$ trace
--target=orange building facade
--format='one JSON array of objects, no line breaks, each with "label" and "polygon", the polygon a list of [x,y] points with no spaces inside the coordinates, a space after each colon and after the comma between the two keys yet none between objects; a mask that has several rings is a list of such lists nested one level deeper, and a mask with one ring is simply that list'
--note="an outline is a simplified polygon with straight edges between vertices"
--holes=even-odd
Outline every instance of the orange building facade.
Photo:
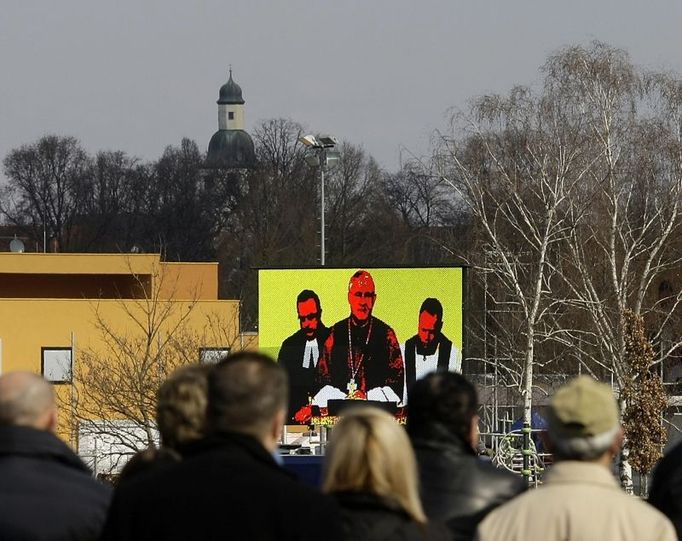
[{"label": "orange building facade", "polygon": [[[162,263],[159,254],[104,254],[0,253],[0,372],[23,370],[41,374],[54,383],[62,406],[71,395],[88,396],[78,386],[88,381],[78,377],[88,368],[82,365],[88,358],[110,359],[112,372],[117,361],[111,339],[138,343],[153,331],[153,338],[149,342],[160,347],[176,334],[193,338],[185,340],[182,362],[212,362],[227,352],[256,346],[253,336],[240,335],[238,300],[218,300],[218,263]],[[78,432],[73,428],[66,429],[68,413],[63,405],[60,409],[62,436],[78,448]],[[113,417],[125,418],[121,413],[111,412]]]}]

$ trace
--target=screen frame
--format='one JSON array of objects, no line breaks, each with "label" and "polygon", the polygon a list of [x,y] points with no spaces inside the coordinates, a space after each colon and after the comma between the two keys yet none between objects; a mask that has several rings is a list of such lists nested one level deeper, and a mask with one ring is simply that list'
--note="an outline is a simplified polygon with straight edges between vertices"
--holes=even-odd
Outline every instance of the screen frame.
[{"label": "screen frame", "polygon": [[[473,266],[466,264],[405,264],[369,265],[365,266],[359,265],[354,266],[348,265],[317,265],[287,265],[253,266],[249,269],[257,271],[257,283],[260,283],[258,276],[261,270],[323,270],[327,269],[334,270],[339,270],[356,268],[358,270],[391,269],[436,269],[440,268],[451,269],[462,269],[462,348],[461,352],[462,372],[463,372],[464,362],[467,358],[469,335],[469,323],[468,319],[469,313],[470,298],[469,275]],[[257,329],[260,330],[260,288],[258,285],[257,290],[257,304],[258,310]]]}]

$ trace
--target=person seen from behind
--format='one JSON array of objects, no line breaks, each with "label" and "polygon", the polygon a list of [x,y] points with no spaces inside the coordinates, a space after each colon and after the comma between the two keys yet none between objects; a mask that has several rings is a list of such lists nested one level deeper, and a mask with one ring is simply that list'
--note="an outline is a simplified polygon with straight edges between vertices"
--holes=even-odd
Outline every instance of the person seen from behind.
[{"label": "person seen from behind", "polygon": [[543,485],[522,495],[492,512],[479,527],[477,540],[486,541],[492,540],[527,541],[602,541],[672,541],[677,539],[673,526],[663,514],[648,504],[623,492],[611,472],[612,461],[619,453],[623,437],[616,401],[609,386],[598,382],[587,376],[580,376],[559,389],[553,397],[549,410],[549,435],[557,462],[546,475]]},{"label": "person seen from behind", "polygon": [[0,540],[83,541],[96,540],[100,535],[111,496],[111,489],[92,478],[91,472],[69,447],[56,436],[57,411],[53,386],[40,376],[26,372],[11,372],[0,376]]},{"label": "person seen from behind", "polygon": [[662,458],[654,470],[652,482],[648,501],[667,516],[674,524],[678,537],[682,537],[682,444],[678,444]]},{"label": "person seen from behind", "polygon": [[162,539],[167,541],[198,539],[299,540],[337,539],[340,528],[338,509],[333,500],[298,482],[274,460],[273,454],[277,448],[287,410],[287,376],[285,370],[269,357],[256,352],[242,352],[228,356],[211,370],[208,377],[208,404],[206,418],[206,436],[186,447],[182,461],[121,484],[116,490],[102,540],[137,540]]},{"label": "person seen from behind", "polygon": [[398,540],[445,540],[450,538],[445,526],[428,523],[419,498],[416,465],[413,453],[405,431],[388,413],[368,406],[359,406],[344,414],[334,429],[326,454],[323,491],[334,496],[342,510],[343,540],[383,541]]},{"label": "person seen from behind", "polygon": [[451,372],[432,372],[413,384],[410,395],[407,429],[415,451],[419,472],[422,503],[429,519],[447,523],[455,540],[469,540],[473,538],[478,524],[490,511],[522,492],[525,486],[521,477],[499,469],[477,457],[478,438],[478,399],[475,387],[460,374]]},{"label": "person seen from behind", "polygon": [[204,435],[206,418],[208,383],[208,375],[212,365],[195,364],[181,367],[174,371],[160,387],[157,394],[156,419],[162,446],[158,448],[148,448],[134,455],[126,464],[120,474],[119,482],[125,482],[139,474],[174,463],[179,461],[194,441],[199,440]]}]

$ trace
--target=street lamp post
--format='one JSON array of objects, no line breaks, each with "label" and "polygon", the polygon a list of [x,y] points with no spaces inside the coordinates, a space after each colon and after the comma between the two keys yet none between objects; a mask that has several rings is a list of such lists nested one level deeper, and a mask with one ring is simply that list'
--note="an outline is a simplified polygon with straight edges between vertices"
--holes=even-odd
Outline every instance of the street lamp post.
[{"label": "street lamp post", "polygon": [[320,169],[320,182],[321,186],[320,193],[320,222],[321,226],[320,257],[321,266],[325,266],[325,174],[329,165],[333,165],[340,157],[338,151],[333,150],[338,142],[336,138],[331,136],[321,136],[305,135],[298,140],[314,153],[306,157],[307,163],[312,166],[318,166]]},{"label": "street lamp post", "polygon": [[320,200],[321,214],[321,237],[320,246],[321,250],[320,257],[321,266],[325,266],[325,252],[326,254],[325,245],[325,180],[326,158],[326,153],[324,149],[319,152],[321,188],[320,194],[321,194]]}]

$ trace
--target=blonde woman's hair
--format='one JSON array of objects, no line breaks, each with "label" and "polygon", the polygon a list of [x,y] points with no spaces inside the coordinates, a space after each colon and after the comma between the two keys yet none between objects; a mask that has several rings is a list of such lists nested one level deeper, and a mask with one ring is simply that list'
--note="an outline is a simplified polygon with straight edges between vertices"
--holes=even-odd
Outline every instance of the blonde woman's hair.
[{"label": "blonde woman's hair", "polygon": [[423,524],[427,521],[419,498],[416,460],[409,440],[405,431],[388,413],[372,407],[359,407],[344,414],[333,430],[331,441],[327,448],[323,488],[324,492],[365,491],[396,503],[416,521]]},{"label": "blonde woman's hair", "polygon": [[162,444],[166,447],[175,448],[179,445],[191,442],[204,436],[207,405],[207,394],[209,365],[189,365],[177,369],[160,387],[157,394],[157,400],[156,417]]}]

